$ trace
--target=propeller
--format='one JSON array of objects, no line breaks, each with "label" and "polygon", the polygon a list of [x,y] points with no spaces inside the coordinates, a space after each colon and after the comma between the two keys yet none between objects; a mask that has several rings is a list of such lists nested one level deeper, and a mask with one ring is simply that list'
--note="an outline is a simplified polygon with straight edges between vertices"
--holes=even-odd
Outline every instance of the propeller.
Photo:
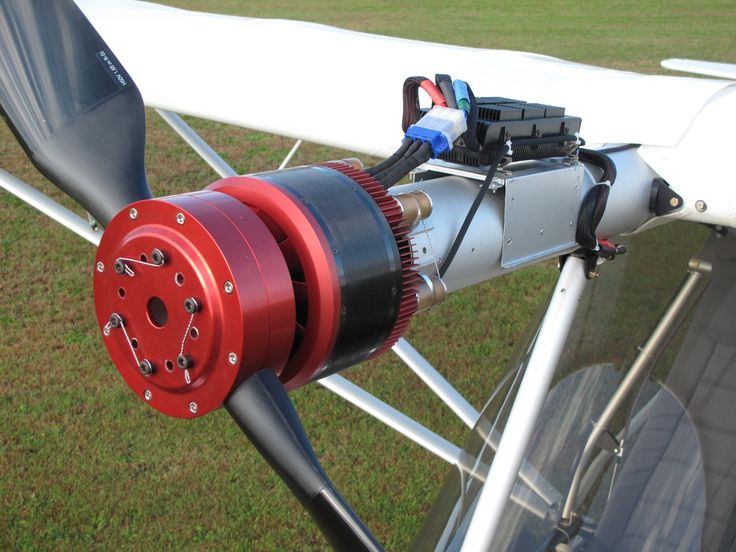
[{"label": "propeller", "polygon": [[72,0],[1,0],[0,8],[0,111],[34,165],[52,182],[75,200],[103,226],[128,203],[152,197],[144,171],[145,111],[140,93],[130,76],[91,24]]},{"label": "propeller", "polygon": [[327,477],[314,452],[296,411],[281,382],[271,370],[261,370],[250,377],[237,388],[225,402],[225,407],[245,434],[278,474],[312,517],[335,550],[347,552],[378,552],[383,550]]},{"label": "propeller", "polygon": [[[0,112],[34,164],[47,178],[76,201],[104,227],[125,207],[134,202],[152,198],[144,169],[145,112],[141,94],[121,63],[72,0],[0,0]],[[335,550],[376,552],[383,550],[332,484],[320,465],[296,412],[281,382],[271,369],[256,372],[240,384],[225,402],[226,407],[240,427],[313,517]],[[159,251],[160,264],[142,263],[151,266],[163,266],[166,257]],[[115,327],[124,325],[123,318],[116,316]],[[183,224],[184,216],[179,212],[178,224]]]}]

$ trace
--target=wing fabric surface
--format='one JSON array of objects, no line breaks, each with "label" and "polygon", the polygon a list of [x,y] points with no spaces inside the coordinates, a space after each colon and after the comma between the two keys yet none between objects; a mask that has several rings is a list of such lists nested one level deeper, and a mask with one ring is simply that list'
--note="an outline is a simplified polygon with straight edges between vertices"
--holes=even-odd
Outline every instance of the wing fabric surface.
[{"label": "wing fabric surface", "polygon": [[706,102],[730,83],[678,77],[648,76],[587,66],[529,53],[450,46],[348,31],[322,25],[295,21],[244,18],[200,13],[129,0],[76,0],[79,5],[122,60],[141,89],[146,104],[183,113],[357,151],[366,154],[389,155],[401,137],[401,85],[408,75],[448,72],[471,83],[476,92],[564,106],[570,113],[583,117],[585,138],[591,143],[634,143],[673,146]]}]

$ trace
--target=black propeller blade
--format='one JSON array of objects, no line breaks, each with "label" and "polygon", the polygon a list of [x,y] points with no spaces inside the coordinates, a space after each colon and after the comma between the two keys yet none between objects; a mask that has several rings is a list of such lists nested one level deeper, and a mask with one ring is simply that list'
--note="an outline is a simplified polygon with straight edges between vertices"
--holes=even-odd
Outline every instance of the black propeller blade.
[{"label": "black propeller blade", "polygon": [[0,111],[35,166],[50,180],[74,199],[104,226],[120,210],[131,202],[151,197],[144,170],[145,114],[141,95],[131,78],[97,32],[72,0],[0,0]]},{"label": "black propeller blade", "polygon": [[225,402],[225,407],[246,435],[278,474],[313,518],[334,549],[343,552],[378,552],[383,550],[362,522],[335,488],[321,467],[295,409],[282,384],[271,370],[264,369],[251,376],[238,387]]}]

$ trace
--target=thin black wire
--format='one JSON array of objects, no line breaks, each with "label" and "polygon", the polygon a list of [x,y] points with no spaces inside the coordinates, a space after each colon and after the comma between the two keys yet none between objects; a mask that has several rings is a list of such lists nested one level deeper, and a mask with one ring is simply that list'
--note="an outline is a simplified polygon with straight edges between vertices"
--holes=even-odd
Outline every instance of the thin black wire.
[{"label": "thin black wire", "polygon": [[477,195],[467,214],[459,231],[452,244],[447,256],[443,261],[439,269],[439,276],[442,278],[449,268],[457,252],[482,201],[486,194],[495,175],[495,173],[501,161],[508,151],[508,146],[504,145],[498,152],[491,164],[487,175],[481,186]]}]

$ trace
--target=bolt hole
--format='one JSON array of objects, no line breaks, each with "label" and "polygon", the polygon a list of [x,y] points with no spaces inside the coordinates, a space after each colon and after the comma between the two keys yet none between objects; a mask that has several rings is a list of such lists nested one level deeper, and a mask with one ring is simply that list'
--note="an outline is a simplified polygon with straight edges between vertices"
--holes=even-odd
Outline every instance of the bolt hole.
[{"label": "bolt hole", "polygon": [[195,340],[199,337],[199,333],[198,328],[194,327],[192,327],[190,331],[190,335],[191,339]]},{"label": "bolt hole", "polygon": [[422,248],[422,253],[425,254],[427,253],[427,248],[425,247]]},{"label": "bolt hole", "polygon": [[146,254],[141,254],[139,258],[140,258],[140,261],[144,262],[148,262],[148,258]]},{"label": "bolt hole", "polygon": [[163,300],[155,296],[150,298],[147,304],[147,312],[149,320],[155,327],[162,328],[168,322],[168,310]]},{"label": "bolt hole", "polygon": [[165,368],[167,372],[173,372],[174,368],[174,364],[170,359],[166,359],[168,360],[165,360]]},{"label": "bolt hole", "polygon": [[118,294],[120,298],[124,298],[126,294],[126,293],[125,289],[121,287],[121,288],[118,289]]},{"label": "bolt hole", "polygon": [[131,341],[131,345],[133,348],[134,349],[138,349],[139,344],[137,339],[136,338],[132,338]]},{"label": "bolt hole", "polygon": [[177,272],[175,276],[175,283],[179,286],[183,286],[185,280],[183,274],[179,272]]}]

